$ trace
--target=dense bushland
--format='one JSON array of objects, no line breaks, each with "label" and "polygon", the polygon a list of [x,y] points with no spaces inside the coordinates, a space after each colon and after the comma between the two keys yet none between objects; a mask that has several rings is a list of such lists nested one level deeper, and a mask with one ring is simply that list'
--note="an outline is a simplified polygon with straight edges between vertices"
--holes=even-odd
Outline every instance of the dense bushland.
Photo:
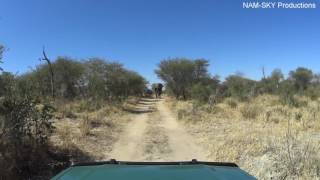
[{"label": "dense bushland", "polygon": [[193,99],[202,102],[218,102],[227,97],[232,97],[241,101],[249,99],[258,95],[267,94],[279,95],[281,98],[283,103],[293,106],[297,106],[295,100],[295,96],[307,96],[315,100],[320,96],[320,78],[319,74],[315,74],[307,68],[299,67],[295,70],[291,71],[286,79],[280,69],[276,69],[268,76],[263,75],[262,80],[252,80],[245,77],[240,73],[230,75],[222,81],[219,80],[218,76],[212,76],[208,71],[209,62],[206,59],[200,59],[174,58],[172,59],[166,59],[160,62],[158,68],[155,72],[166,84],[166,90],[178,99],[183,98],[184,100],[189,99]]},{"label": "dense bushland", "polygon": [[200,100],[206,100],[213,91],[215,89],[216,89],[219,82],[217,78],[211,77],[207,69],[209,65],[207,60],[203,59],[190,60],[185,58],[176,58],[172,59],[168,59],[161,61],[158,68],[155,72],[158,76],[160,78],[166,83],[167,91],[178,99],[180,98],[187,99],[191,97],[194,97]]},{"label": "dense bushland", "polygon": [[[69,164],[72,158],[77,157],[84,159],[91,158],[71,143],[66,146],[59,147],[51,143],[50,138],[55,128],[53,124],[56,118],[67,110],[62,108],[73,102],[80,102],[80,111],[88,112],[93,109],[98,109],[99,105],[111,105],[117,102],[121,102],[130,96],[141,96],[146,86],[146,80],[136,72],[124,68],[121,64],[114,62],[109,62],[103,59],[97,58],[86,59],[81,61],[67,57],[58,57],[56,60],[41,64],[31,71],[18,75],[7,72],[3,69],[0,69],[0,179],[46,179],[52,176],[59,170]],[[2,62],[2,54],[5,48],[0,45],[0,62]],[[87,126],[89,121],[80,122],[81,127]],[[66,116],[71,117],[76,112],[67,112]],[[82,134],[88,134],[88,128],[83,130]]]},{"label": "dense bushland", "polygon": [[166,84],[166,91],[178,100],[169,99],[178,119],[182,121],[199,140],[211,153],[208,157],[215,161],[228,161],[235,162],[245,170],[259,179],[319,179],[319,136],[320,80],[319,75],[306,68],[300,67],[292,71],[286,76],[278,69],[273,70],[269,76],[264,75],[260,80],[253,80],[245,77],[239,73],[228,76],[222,81],[208,73],[208,61],[202,60],[201,68],[203,73],[200,79],[197,79],[197,60],[181,58],[165,59],[160,63],[156,73]]},{"label": "dense bushland", "polygon": [[[146,82],[144,78],[135,72],[125,69],[121,64],[114,62],[107,62],[106,60],[98,58],[93,58],[81,61],[66,57],[59,57],[52,63],[52,67],[54,74],[53,80],[54,84],[54,92],[56,98],[73,100],[74,99],[103,100],[122,100],[131,95],[141,95],[146,85]],[[51,91],[49,67],[46,63],[38,66],[35,70],[26,73],[16,77],[17,85],[19,88],[20,94],[35,97],[50,97],[52,92]]]},{"label": "dense bushland", "polygon": [[10,179],[17,179],[22,177],[27,179],[33,177],[33,175],[45,175],[50,168],[49,165],[53,161],[49,157],[48,151],[50,146],[48,140],[53,129],[51,119],[52,121],[52,113],[53,109],[51,105],[37,103],[28,98],[26,99],[16,99],[11,97],[9,98],[5,98],[1,99],[0,112],[1,131],[0,140],[0,156],[1,178]]}]

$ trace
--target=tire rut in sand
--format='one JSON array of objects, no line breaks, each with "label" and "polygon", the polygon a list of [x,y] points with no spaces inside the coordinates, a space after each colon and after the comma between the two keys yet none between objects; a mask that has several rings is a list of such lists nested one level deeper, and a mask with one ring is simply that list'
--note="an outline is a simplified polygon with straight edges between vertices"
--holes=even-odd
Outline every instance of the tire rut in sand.
[{"label": "tire rut in sand", "polygon": [[146,133],[144,137],[144,147],[145,159],[149,161],[164,161],[168,160],[167,158],[172,151],[172,150],[169,145],[169,138],[166,133],[165,128],[161,127],[161,123],[162,123],[159,112],[153,112],[155,113],[150,114],[151,119],[149,119],[147,128]]},{"label": "tire rut in sand", "polygon": [[160,114],[160,116],[163,122],[162,123],[161,127],[163,127],[167,136],[169,137],[168,143],[172,151],[167,158],[168,160],[175,161],[190,161],[191,159],[206,160],[207,160],[207,152],[202,149],[199,145],[194,142],[196,142],[191,135],[187,133],[183,126],[180,125],[176,119],[172,114],[170,110],[166,105],[164,101],[159,101],[157,107]]},{"label": "tire rut in sand", "polygon": [[142,146],[143,143],[142,140],[147,126],[148,114],[140,114],[138,115],[132,115],[134,116],[131,122],[129,123],[119,139],[119,140],[114,146],[112,152],[107,156],[110,158],[125,161],[140,161],[144,159],[143,157],[144,157]]},{"label": "tire rut in sand", "polygon": [[[118,142],[115,144],[111,153],[106,155],[106,157],[124,161],[190,161],[191,159],[206,160],[207,153],[194,142],[196,142],[193,138],[175,118],[172,114],[170,109],[166,105],[165,100],[154,100],[151,99],[140,102],[140,107],[138,107],[139,114],[132,114],[132,121],[128,125],[120,137]],[[146,113],[145,109],[153,108],[155,105],[157,110],[150,113]]]}]

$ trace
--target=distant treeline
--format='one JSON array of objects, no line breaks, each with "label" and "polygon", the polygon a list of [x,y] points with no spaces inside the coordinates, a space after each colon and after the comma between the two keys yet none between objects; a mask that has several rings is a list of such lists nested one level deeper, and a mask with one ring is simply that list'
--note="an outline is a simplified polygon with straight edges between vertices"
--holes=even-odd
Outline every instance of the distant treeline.
[{"label": "distant treeline", "polygon": [[103,59],[97,58],[92,58],[80,61],[67,57],[59,57],[51,63],[53,74],[52,76],[49,64],[42,64],[36,67],[35,69],[21,75],[15,75],[9,72],[2,72],[0,75],[0,96],[10,95],[14,94],[15,95],[34,97],[40,98],[45,97],[51,97],[67,99],[71,100],[77,98],[84,98],[94,100],[120,100],[132,95],[141,95],[145,89],[147,81],[137,73],[133,71],[124,68],[123,65],[115,62],[109,62]]},{"label": "distant treeline", "polygon": [[233,97],[241,100],[245,100],[251,97],[267,93],[270,94],[280,95],[281,99],[285,104],[294,105],[294,95],[299,95],[308,96],[313,99],[317,99],[320,94],[320,75],[312,73],[312,70],[302,67],[298,67],[298,68],[289,72],[289,75],[286,79],[280,69],[274,69],[270,75],[265,75],[263,69],[262,73],[263,75],[262,79],[257,81],[247,78],[240,74],[229,75],[224,81],[220,81],[219,76],[213,76],[208,72],[209,60],[200,59],[174,58],[161,61],[158,68],[155,72],[166,84],[166,89],[168,93],[173,95],[178,99],[194,99],[203,102],[217,102],[226,97]]},{"label": "distant treeline", "polygon": [[[124,99],[129,96],[133,96],[142,95],[147,86],[147,82],[142,76],[135,72],[124,68],[121,64],[114,62],[110,62],[100,58],[92,58],[81,61],[67,57],[59,57],[51,63],[53,74],[50,73],[50,66],[45,63],[26,73],[18,75],[3,71],[0,75],[0,96],[7,96],[18,95],[22,97],[26,96],[40,98],[53,96],[57,98],[69,99],[84,98],[94,101],[99,100],[107,100],[111,101]],[[289,76],[286,79],[280,69],[273,70],[270,75],[265,75],[264,70],[262,80],[254,80],[247,78],[240,74],[229,75],[224,81],[220,81],[219,76],[213,76],[208,72],[209,60],[201,59],[173,58],[162,60],[159,64],[155,72],[165,83],[167,93],[174,96],[178,99],[194,99],[204,102],[216,102],[226,97],[234,97],[243,100],[265,93],[279,95],[286,101],[290,102],[294,95],[301,95],[308,96],[315,100],[320,94],[320,75],[312,73],[312,70],[302,67],[296,69],[289,72]],[[0,52],[4,48],[0,45]]]},{"label": "distant treeline", "polygon": [[[20,75],[15,75],[9,72],[3,71],[0,75],[0,97],[5,96],[18,95],[22,97],[26,96],[39,98],[55,96],[57,98],[70,99],[85,98],[93,101],[100,100],[122,100],[129,96],[137,96],[142,95],[147,86],[147,82],[142,76],[135,72],[124,68],[121,64],[114,62],[110,62],[100,58],[92,58],[81,61],[67,57],[59,57],[52,62],[53,80],[50,71],[50,66],[44,63],[36,67],[35,69]],[[178,99],[194,99],[203,102],[217,102],[226,97],[234,97],[243,100],[265,93],[279,95],[289,104],[294,95],[304,95],[316,100],[320,94],[320,75],[312,73],[312,70],[302,67],[296,69],[289,72],[289,76],[286,78],[280,69],[273,70],[270,75],[266,75],[262,71],[263,77],[259,80],[254,80],[244,77],[241,73],[230,75],[222,82],[217,75],[213,76],[208,72],[208,68],[209,64],[208,60],[201,59],[173,58],[161,61],[155,71],[159,78],[165,82],[167,94],[175,96]],[[3,51],[3,46],[0,50]]]}]

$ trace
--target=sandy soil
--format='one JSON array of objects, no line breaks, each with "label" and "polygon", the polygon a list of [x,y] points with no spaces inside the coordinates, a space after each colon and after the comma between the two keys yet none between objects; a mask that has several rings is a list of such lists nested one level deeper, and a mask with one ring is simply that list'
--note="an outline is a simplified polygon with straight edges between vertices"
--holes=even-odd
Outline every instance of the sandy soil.
[{"label": "sandy soil", "polygon": [[115,144],[112,151],[106,157],[124,161],[190,161],[191,159],[206,160],[207,152],[202,149],[196,142],[191,135],[189,135],[182,125],[180,125],[166,104],[165,100],[142,99],[136,107],[131,121],[123,132],[119,139]]}]

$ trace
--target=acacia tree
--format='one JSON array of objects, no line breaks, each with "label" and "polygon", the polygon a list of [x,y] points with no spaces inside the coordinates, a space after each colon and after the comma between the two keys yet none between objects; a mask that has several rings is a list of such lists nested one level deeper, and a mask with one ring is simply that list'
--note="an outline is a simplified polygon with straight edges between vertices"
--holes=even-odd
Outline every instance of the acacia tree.
[{"label": "acacia tree", "polygon": [[204,59],[198,59],[194,60],[185,58],[173,58],[171,59],[166,59],[160,62],[158,68],[155,72],[159,78],[163,80],[166,84],[166,86],[177,98],[181,97],[184,99],[190,97],[192,86],[204,79],[209,78],[209,75],[207,71],[207,68],[209,65],[208,61]]},{"label": "acacia tree", "polygon": [[271,74],[270,78],[272,83],[275,87],[277,89],[278,89],[281,81],[284,80],[284,76],[281,70],[279,69],[274,69]]},{"label": "acacia tree", "polygon": [[137,73],[133,71],[128,71],[127,70],[126,75],[128,79],[127,88],[128,88],[127,93],[129,95],[142,95],[144,90],[146,87],[147,81],[141,76]]},{"label": "acacia tree", "polygon": [[56,92],[60,97],[72,99],[80,95],[80,90],[81,86],[79,82],[84,73],[84,67],[82,63],[78,61],[68,57],[58,57],[53,64],[52,64],[55,71],[55,77],[54,75],[55,80],[54,80],[56,88]]},{"label": "acacia tree", "polygon": [[89,97],[96,99],[100,98],[104,99],[117,100],[125,98],[131,95],[140,95],[143,91],[146,86],[146,82],[144,78],[137,73],[133,71],[128,70],[123,67],[123,65],[115,62],[109,62],[103,59],[99,58],[92,58],[84,63],[86,68],[84,78],[87,85],[87,92]]},{"label": "acacia tree", "polygon": [[144,78],[137,73],[136,72],[125,69],[122,64],[121,64],[113,62],[111,63],[107,63],[106,66],[106,86],[108,94],[111,99],[122,99],[127,97],[130,95],[141,95],[146,86],[147,82]]},{"label": "acacia tree", "polygon": [[106,72],[106,68],[107,64],[106,61],[100,58],[90,58],[90,59],[84,62],[85,69],[85,73],[83,78],[84,84],[86,84],[87,85],[85,91],[85,96],[94,100],[103,100],[107,98],[108,94],[106,86],[107,85],[106,80],[107,79]]},{"label": "acacia tree", "polygon": [[314,76],[312,71],[306,68],[302,67],[299,67],[295,70],[290,72],[289,75],[290,76],[289,78],[293,81],[297,91],[301,92],[300,93],[307,89],[307,88],[311,83],[311,81]]},{"label": "acacia tree", "polygon": [[252,80],[248,79],[244,77],[240,74],[234,74],[236,75],[231,75],[227,77],[223,84],[226,86],[227,90],[226,89],[227,96],[232,96],[238,98],[243,99],[250,95],[255,85],[255,82]]}]

